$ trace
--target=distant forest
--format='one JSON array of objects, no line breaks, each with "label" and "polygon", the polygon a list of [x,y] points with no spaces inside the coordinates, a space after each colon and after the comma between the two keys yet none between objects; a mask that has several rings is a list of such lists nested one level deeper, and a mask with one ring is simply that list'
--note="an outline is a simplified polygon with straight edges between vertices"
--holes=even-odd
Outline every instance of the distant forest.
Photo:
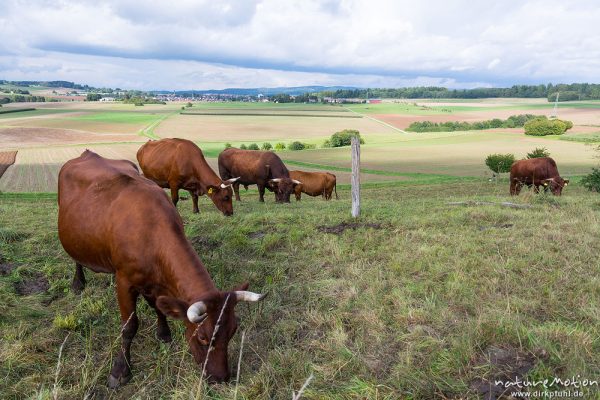
[{"label": "distant forest", "polygon": [[550,101],[554,102],[559,91],[559,101],[588,100],[595,100],[600,99],[600,84],[574,83],[573,84],[523,85],[515,85],[509,88],[486,88],[464,89],[450,89],[442,87],[420,87],[398,88],[349,89],[319,92],[320,96],[339,99],[350,98],[400,98],[407,99],[434,98],[438,99],[445,98],[467,99],[490,98],[546,98]]}]

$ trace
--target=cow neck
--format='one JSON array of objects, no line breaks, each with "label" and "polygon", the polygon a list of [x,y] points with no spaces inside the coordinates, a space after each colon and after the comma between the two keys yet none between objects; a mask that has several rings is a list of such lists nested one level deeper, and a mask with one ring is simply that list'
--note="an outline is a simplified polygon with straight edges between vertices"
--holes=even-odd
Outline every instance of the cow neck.
[{"label": "cow neck", "polygon": [[168,251],[164,260],[166,269],[166,273],[170,279],[168,281],[172,283],[170,289],[176,297],[189,302],[193,302],[204,296],[208,293],[218,291],[208,272],[186,238],[182,241],[177,241],[176,245],[168,245]]},{"label": "cow neck", "polygon": [[214,172],[208,165],[204,159],[204,165],[195,167],[195,175],[202,189],[206,194],[208,186],[211,185],[216,187],[220,187],[222,181]]}]

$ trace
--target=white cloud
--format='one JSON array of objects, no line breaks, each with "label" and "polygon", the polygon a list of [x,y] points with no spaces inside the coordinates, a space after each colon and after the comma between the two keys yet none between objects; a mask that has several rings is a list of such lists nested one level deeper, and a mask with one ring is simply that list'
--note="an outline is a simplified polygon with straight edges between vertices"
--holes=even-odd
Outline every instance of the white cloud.
[{"label": "white cloud", "polygon": [[[66,76],[59,78],[84,82],[102,79],[102,84],[114,86],[113,82],[126,80],[147,89],[161,87],[175,88],[195,83],[190,77],[203,76],[202,87],[292,85],[314,84],[327,82],[359,86],[379,82],[381,86],[410,85],[425,79],[454,85],[495,84],[503,85],[522,82],[573,81],[598,82],[600,62],[600,8],[592,1],[529,0],[483,1],[452,0],[420,3],[406,0],[340,0],[316,1],[243,0],[214,2],[209,0],[147,1],[41,1],[3,0],[0,12],[0,54],[4,61],[0,66],[0,78],[43,76],[53,80],[56,74],[76,70],[78,79]],[[6,66],[7,56],[15,64],[11,69]],[[109,73],[97,73],[99,64]]]}]

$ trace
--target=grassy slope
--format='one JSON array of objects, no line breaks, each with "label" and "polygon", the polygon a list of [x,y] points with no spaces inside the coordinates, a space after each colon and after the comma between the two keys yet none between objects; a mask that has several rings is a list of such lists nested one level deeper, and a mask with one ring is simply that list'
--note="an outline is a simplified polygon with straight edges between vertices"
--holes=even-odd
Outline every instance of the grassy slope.
[{"label": "grassy slope", "polygon": [[[597,256],[600,251],[600,200],[576,185],[569,186],[563,198],[523,195],[516,200],[533,206],[525,210],[489,206],[458,207],[445,205],[450,201],[472,199],[498,201],[507,200],[505,184],[461,183],[365,189],[362,222],[383,224],[384,229],[348,230],[340,236],[319,232],[316,227],[349,220],[349,191],[339,189],[341,200],[328,202],[310,198],[288,205],[275,205],[270,194],[266,204],[259,204],[253,191],[243,194],[244,202],[235,206],[236,216],[226,219],[203,197],[200,215],[192,215],[190,201],[180,203],[188,237],[195,238],[195,246],[219,287],[228,288],[249,279],[252,289],[270,293],[262,305],[237,308],[247,334],[238,399],[288,398],[312,371],[316,376],[304,396],[309,399],[374,398],[432,398],[438,396],[471,396],[469,381],[495,373],[490,363],[476,363],[490,346],[513,348],[537,356],[530,378],[579,375],[596,379],[600,373],[600,277]],[[9,276],[0,276],[0,388],[4,396],[49,398],[53,387],[58,350],[68,332],[52,323],[71,329],[64,351],[57,386],[59,399],[108,394],[105,384],[119,329],[112,277],[86,272],[89,286],[80,297],[68,290],[74,265],[62,250],[56,235],[56,202],[54,196],[6,195],[0,196],[0,251],[4,260],[18,266]],[[154,340],[155,315],[143,304],[140,329],[132,350],[134,380],[110,398],[187,398],[198,389],[198,374],[182,337],[182,325],[171,321],[175,342],[165,346]],[[40,273],[50,281],[50,293],[20,297],[15,294],[14,284]],[[234,385],[221,385],[204,390],[210,399],[232,398]],[[240,337],[238,332],[229,350],[233,365],[237,359]],[[262,238],[252,239],[251,232],[265,232]]]}]

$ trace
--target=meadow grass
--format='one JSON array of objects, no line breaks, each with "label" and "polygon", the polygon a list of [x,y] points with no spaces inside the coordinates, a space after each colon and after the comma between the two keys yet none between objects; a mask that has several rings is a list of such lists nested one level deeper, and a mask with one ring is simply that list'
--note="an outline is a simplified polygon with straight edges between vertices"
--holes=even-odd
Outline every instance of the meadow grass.
[{"label": "meadow grass", "polygon": [[93,122],[116,123],[129,123],[133,124],[150,123],[160,120],[163,116],[159,114],[138,112],[100,112],[98,113],[93,113],[70,117],[70,119]]},{"label": "meadow grass", "polygon": [[[477,398],[472,382],[495,377],[500,367],[485,357],[494,348],[509,349],[534,359],[527,376],[534,379],[573,376],[596,380],[600,374],[600,263],[600,198],[573,183],[560,198],[526,192],[517,198],[509,198],[507,182],[463,181],[425,185],[365,187],[359,227],[339,232],[340,223],[350,223],[350,191],[338,188],[341,200],[328,202],[307,197],[287,205],[275,204],[271,193],[261,205],[255,191],[242,192],[243,202],[234,204],[235,216],[224,218],[205,197],[201,198],[200,214],[192,214],[189,200],[179,203],[187,234],[219,288],[228,289],[249,280],[250,290],[269,293],[263,303],[237,306],[242,323],[230,346],[230,366],[237,365],[241,332],[246,331],[239,384],[202,385],[202,398],[216,399],[266,399],[287,399],[314,373],[302,399],[386,399]],[[82,295],[75,295],[69,289],[75,265],[61,248],[56,233],[56,195],[0,195],[0,263],[14,265],[14,269],[0,277],[0,390],[4,398],[137,398],[187,399],[198,390],[200,367],[194,364],[183,337],[183,325],[170,320],[174,341],[166,346],[155,339],[156,320],[151,308],[139,301],[140,329],[132,347],[133,380],[118,391],[107,390],[106,380],[119,340],[119,319],[112,276],[85,272],[89,283]],[[48,292],[22,296],[15,292],[20,283],[47,278]],[[449,202],[473,200],[494,202],[513,201],[531,208],[514,209],[497,205],[451,206]],[[57,369],[59,350],[68,334],[59,365]],[[325,225],[339,234],[321,231]]]}]

